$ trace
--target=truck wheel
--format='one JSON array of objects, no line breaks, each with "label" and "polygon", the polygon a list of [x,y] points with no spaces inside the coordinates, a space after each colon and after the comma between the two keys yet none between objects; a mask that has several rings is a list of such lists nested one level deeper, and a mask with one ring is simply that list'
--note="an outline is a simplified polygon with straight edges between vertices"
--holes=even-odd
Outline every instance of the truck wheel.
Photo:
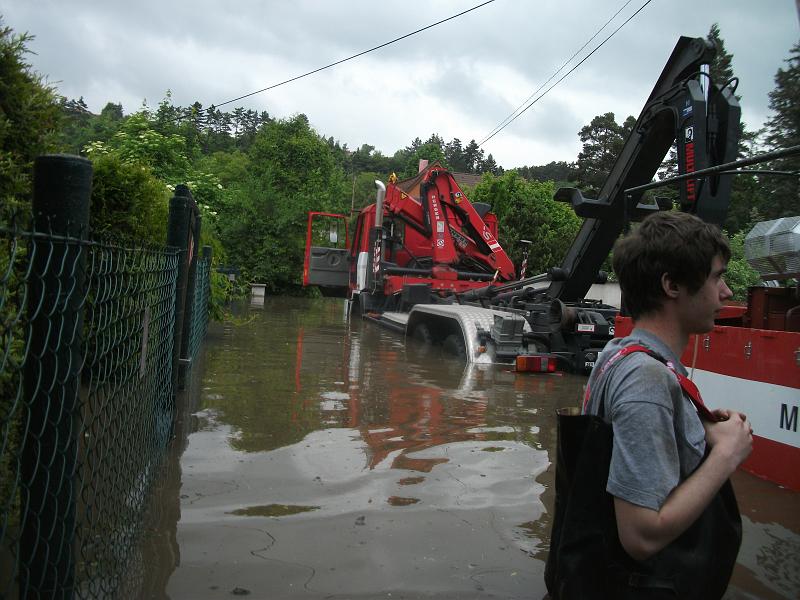
[{"label": "truck wheel", "polygon": [[442,345],[442,349],[443,353],[454,356],[465,362],[466,360],[466,347],[462,336],[456,333],[452,333],[445,338]]}]

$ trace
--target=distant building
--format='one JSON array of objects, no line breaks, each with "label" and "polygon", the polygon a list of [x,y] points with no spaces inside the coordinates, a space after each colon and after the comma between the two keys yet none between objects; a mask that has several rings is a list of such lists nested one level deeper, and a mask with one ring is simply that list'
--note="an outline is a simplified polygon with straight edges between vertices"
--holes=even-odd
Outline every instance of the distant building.
[{"label": "distant building", "polygon": [[[396,186],[412,197],[419,199],[420,188],[420,184],[425,174],[432,170],[445,168],[437,161],[429,165],[426,161],[420,161],[420,172],[414,177],[397,182]],[[482,175],[471,174],[467,173],[460,173],[449,171],[462,191],[466,187],[473,188],[481,181]]]}]

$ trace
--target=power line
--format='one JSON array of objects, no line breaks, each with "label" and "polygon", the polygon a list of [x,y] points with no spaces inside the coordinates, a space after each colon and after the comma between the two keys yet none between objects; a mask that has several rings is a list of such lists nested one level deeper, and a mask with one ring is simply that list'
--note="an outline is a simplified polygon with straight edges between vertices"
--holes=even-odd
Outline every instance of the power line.
[{"label": "power line", "polygon": [[514,118],[517,112],[556,76],[606,28],[633,0],[627,0],[623,6],[610,18],[606,22],[602,27],[598,30],[565,62],[544,82],[518,106],[499,124],[493,129],[487,135],[478,145],[480,146]]},{"label": "power line", "polygon": [[374,51],[390,45],[407,38],[459,17],[491,3],[496,0],[488,0],[480,4],[444,19],[374,47],[316,69],[264,88],[215,105],[217,108],[243,99],[278,87],[311,75]]},{"label": "power line", "polygon": [[580,66],[608,41],[623,27],[648,5],[653,1],[648,0],[629,17],[585,57],[573,67],[551,86],[540,95],[528,104],[527,106],[504,125],[488,136],[478,145],[482,146],[534,105],[542,98]]}]

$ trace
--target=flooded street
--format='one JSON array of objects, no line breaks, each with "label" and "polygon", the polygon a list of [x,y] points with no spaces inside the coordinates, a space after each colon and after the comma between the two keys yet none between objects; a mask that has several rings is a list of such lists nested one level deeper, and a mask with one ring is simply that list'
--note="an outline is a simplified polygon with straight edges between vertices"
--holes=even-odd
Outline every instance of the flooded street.
[{"label": "flooded street", "polygon": [[[502,367],[472,368],[420,346],[405,346],[402,337],[357,319],[345,322],[343,301],[268,298],[263,306],[244,306],[238,317],[247,324],[212,324],[202,361],[194,367],[195,380],[156,504],[156,522],[144,552],[143,597],[208,599],[241,595],[253,598],[543,598],[543,574],[553,502],[551,456],[555,443],[555,408],[577,404],[586,377],[570,375],[517,375]],[[739,472],[734,481],[743,515],[744,543],[728,598],[800,598],[800,496]]]}]

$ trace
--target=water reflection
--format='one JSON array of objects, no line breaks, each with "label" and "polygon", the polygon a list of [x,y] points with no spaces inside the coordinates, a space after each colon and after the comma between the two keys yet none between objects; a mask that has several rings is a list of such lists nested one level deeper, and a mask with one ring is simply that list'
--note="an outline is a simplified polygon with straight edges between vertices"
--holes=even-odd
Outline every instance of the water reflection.
[{"label": "water reflection", "polygon": [[[503,367],[467,366],[414,345],[407,347],[398,336],[361,321],[343,322],[341,302],[267,298],[262,308],[243,307],[253,319],[246,327],[212,326],[196,394],[164,488],[165,518],[158,523],[160,550],[154,552],[147,597],[212,597],[210,590],[250,589],[255,597],[354,597],[397,592],[471,596],[481,592],[507,598],[542,598],[542,571],[548,540],[553,478],[548,451],[555,446],[555,408],[577,404],[585,377],[516,375]],[[745,517],[745,543],[729,598],[795,598],[800,590],[797,578],[799,525],[786,517],[797,512],[797,494],[776,495],[776,487],[753,485],[748,475],[736,480]],[[760,509],[777,498],[785,503],[768,520]]]}]

